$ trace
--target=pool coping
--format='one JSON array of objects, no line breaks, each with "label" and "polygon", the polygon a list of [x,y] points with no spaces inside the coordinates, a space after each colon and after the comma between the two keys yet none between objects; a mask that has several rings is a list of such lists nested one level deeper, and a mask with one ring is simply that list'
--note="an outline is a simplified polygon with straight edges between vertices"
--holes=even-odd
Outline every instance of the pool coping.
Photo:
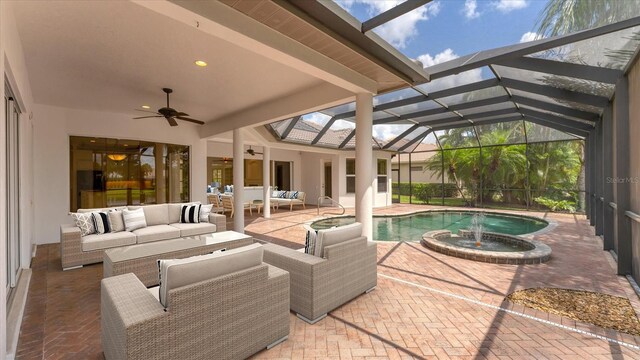
[{"label": "pool coping", "polygon": [[[511,212],[508,210],[471,210],[464,208],[448,207],[450,208],[435,209],[416,210],[391,214],[386,214],[372,215],[375,217],[392,217],[409,216],[421,213],[436,212],[474,212],[490,214],[507,215],[523,217],[539,221],[543,221],[547,223],[547,226],[537,231],[529,233],[518,235],[517,236],[533,241],[533,237],[547,233],[553,230],[557,227],[558,223],[557,221],[536,216]],[[322,220],[333,218],[353,217],[356,215],[339,215],[335,216],[320,216],[304,223],[304,226],[310,227],[312,223]],[[371,240],[375,242],[386,243],[409,242],[421,242],[423,239],[417,239],[413,240],[403,240],[399,241],[391,240]]]}]

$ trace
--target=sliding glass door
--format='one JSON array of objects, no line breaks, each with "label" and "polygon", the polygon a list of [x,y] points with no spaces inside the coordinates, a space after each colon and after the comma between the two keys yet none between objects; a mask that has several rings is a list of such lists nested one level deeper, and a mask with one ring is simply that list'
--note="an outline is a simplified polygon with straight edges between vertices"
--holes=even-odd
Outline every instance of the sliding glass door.
[{"label": "sliding glass door", "polygon": [[19,195],[20,191],[19,180],[19,119],[20,111],[15,101],[10,88],[5,84],[5,91],[6,147],[5,152],[7,168],[6,181],[6,186],[7,202],[6,206],[7,234],[6,253],[7,257],[6,261],[7,271],[7,295],[16,285],[20,269],[20,238]]}]

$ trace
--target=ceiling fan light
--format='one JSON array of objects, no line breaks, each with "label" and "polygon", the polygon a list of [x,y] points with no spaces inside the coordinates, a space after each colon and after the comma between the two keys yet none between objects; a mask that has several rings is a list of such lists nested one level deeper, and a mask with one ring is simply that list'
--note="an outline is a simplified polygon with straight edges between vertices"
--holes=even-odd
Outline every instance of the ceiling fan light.
[{"label": "ceiling fan light", "polygon": [[148,105],[142,105],[141,107],[144,109],[150,109],[150,106]]},{"label": "ceiling fan light", "polygon": [[116,161],[121,161],[125,159],[126,159],[127,155],[125,154],[108,154],[107,157],[108,158],[111,160]]},{"label": "ceiling fan light", "polygon": [[207,63],[205,61],[201,60],[196,60],[195,63],[197,66],[202,67],[206,67],[207,65]]}]

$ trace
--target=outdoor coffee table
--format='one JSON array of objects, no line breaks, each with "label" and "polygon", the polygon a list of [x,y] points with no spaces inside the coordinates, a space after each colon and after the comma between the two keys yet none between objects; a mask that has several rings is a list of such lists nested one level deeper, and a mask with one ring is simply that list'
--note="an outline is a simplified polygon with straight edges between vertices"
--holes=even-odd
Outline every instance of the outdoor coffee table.
[{"label": "outdoor coffee table", "polygon": [[225,248],[230,249],[252,244],[254,240],[251,236],[233,231],[225,231],[210,234],[132,245],[106,250],[103,259],[103,276],[107,277],[130,273],[134,273],[146,287],[159,285],[157,259],[169,259],[184,258],[197,255],[202,255]]}]

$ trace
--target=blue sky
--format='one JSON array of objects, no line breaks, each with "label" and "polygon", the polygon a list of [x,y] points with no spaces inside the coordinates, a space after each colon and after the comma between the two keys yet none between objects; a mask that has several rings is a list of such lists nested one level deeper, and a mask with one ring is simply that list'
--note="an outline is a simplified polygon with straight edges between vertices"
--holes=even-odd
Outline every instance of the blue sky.
[{"label": "blue sky", "polygon": [[[525,34],[530,33],[528,37],[534,36],[536,22],[547,1],[543,0],[435,0],[428,4],[390,22],[375,30],[381,36],[409,57],[418,58],[428,67],[429,57],[434,60],[440,53],[439,62],[478,51],[512,44],[520,42]],[[402,1],[367,0],[336,0],[339,4],[362,22]]]}]

